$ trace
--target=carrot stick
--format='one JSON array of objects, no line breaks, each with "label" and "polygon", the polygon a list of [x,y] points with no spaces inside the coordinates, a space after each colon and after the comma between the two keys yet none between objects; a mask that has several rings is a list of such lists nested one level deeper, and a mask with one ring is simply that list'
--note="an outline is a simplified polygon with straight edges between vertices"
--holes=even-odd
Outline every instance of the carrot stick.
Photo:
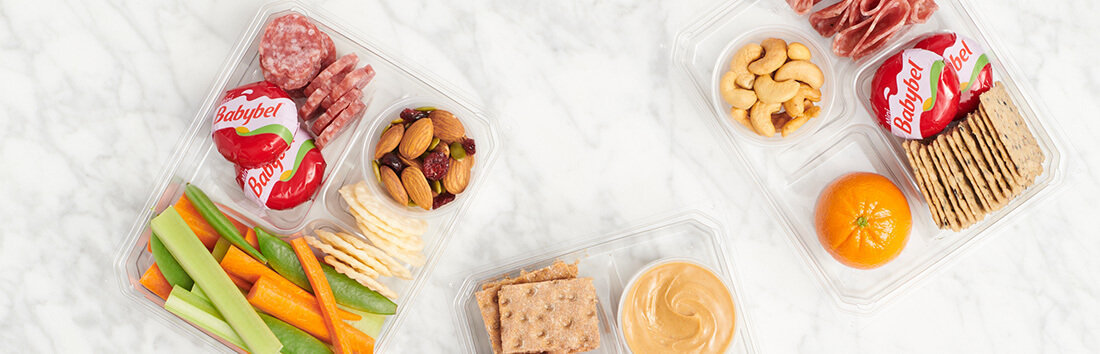
[{"label": "carrot stick", "polygon": [[151,266],[150,266],[140,279],[140,283],[155,294],[163,299],[167,300],[173,288],[171,284],[165,279],[158,266],[155,263]]},{"label": "carrot stick", "polygon": [[247,231],[242,232],[244,236],[245,241],[254,248],[258,250],[259,248],[258,239],[256,234],[254,230],[248,227]]},{"label": "carrot stick", "polygon": [[249,291],[252,285],[251,283],[239,277],[235,276],[231,274],[227,274],[232,282],[242,291],[246,293]]},{"label": "carrot stick", "polygon": [[[313,306],[312,308],[317,309],[314,296],[291,282],[236,247],[231,246],[220,263],[222,267],[231,278],[235,277],[249,283],[256,283],[262,276],[270,279],[273,286],[278,288],[296,301]],[[338,314],[341,319],[356,321],[363,319],[359,315],[338,309]]]},{"label": "carrot stick", "polygon": [[336,302],[330,286],[319,262],[303,238],[297,238],[291,241],[291,245],[304,269],[310,284],[313,289],[324,320],[325,326],[331,334],[334,351],[343,354],[351,354],[351,347],[349,335],[345,334],[338,325],[341,321],[336,312]]},{"label": "carrot stick", "polygon": [[[250,304],[261,311],[288,323],[327,343],[331,343],[330,333],[325,325],[323,317],[317,307],[310,307],[294,299],[275,285],[271,278],[264,276],[257,280],[246,297]],[[360,353],[372,353],[374,342],[373,338],[340,320],[339,325],[343,334],[348,334],[355,348],[366,348],[358,351]]]}]

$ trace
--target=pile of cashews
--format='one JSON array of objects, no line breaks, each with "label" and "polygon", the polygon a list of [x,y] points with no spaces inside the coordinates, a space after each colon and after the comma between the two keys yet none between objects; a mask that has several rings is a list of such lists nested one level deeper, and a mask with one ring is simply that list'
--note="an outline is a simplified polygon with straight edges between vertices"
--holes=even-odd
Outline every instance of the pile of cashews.
[{"label": "pile of cashews", "polygon": [[771,137],[779,130],[783,138],[801,128],[809,119],[819,116],[821,108],[813,104],[821,100],[821,87],[824,83],[824,75],[821,69],[810,61],[811,53],[805,45],[796,42],[790,43],[778,38],[768,38],[759,44],[750,43],[737,50],[730,62],[730,69],[722,77],[720,83],[720,95],[732,107],[730,111],[731,118],[761,136]]}]

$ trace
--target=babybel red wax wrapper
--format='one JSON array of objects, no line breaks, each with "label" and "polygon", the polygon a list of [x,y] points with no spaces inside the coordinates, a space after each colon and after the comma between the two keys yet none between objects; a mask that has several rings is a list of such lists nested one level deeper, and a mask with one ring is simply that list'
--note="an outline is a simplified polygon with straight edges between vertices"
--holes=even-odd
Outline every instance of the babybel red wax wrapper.
[{"label": "babybel red wax wrapper", "polygon": [[958,106],[959,98],[958,81],[954,71],[947,67],[941,55],[922,49],[908,49],[898,53],[887,59],[878,69],[872,79],[870,101],[874,113],[879,123],[893,134],[906,139],[923,139],[938,134],[953,120]]},{"label": "babybel red wax wrapper", "polygon": [[291,146],[275,161],[257,168],[247,169],[237,166],[237,180],[247,198],[262,207],[277,210],[290,209],[310,199],[322,182],[326,165],[320,150],[315,146],[314,141],[303,129],[295,134]]},{"label": "babybel red wax wrapper", "polygon": [[926,37],[915,44],[915,48],[925,49],[941,55],[955,73],[959,81],[960,95],[960,100],[955,119],[960,119],[977,108],[980,94],[990,89],[993,85],[992,66],[984,49],[974,40],[952,33],[940,33]]},{"label": "babybel red wax wrapper", "polygon": [[214,142],[219,152],[228,160],[243,168],[253,168],[273,162],[289,148],[295,134],[299,129],[295,104],[286,92],[267,80],[243,86],[227,91],[214,115],[212,133]]}]

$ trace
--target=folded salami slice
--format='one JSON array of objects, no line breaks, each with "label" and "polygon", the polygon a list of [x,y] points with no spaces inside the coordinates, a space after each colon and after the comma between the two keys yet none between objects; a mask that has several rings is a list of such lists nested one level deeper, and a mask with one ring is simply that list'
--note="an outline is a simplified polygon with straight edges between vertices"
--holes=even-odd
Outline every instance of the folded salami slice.
[{"label": "folded salami slice", "polygon": [[219,153],[228,160],[244,168],[252,168],[269,163],[277,159],[291,144],[294,135],[299,129],[295,104],[286,92],[270,82],[263,81],[228,90],[214,113],[212,128],[213,141]]},{"label": "folded salami slice", "polygon": [[787,0],[788,5],[800,16],[808,14],[811,10],[814,5],[822,0]]},{"label": "folded salami slice", "polygon": [[856,0],[842,0],[838,2],[811,14],[809,18],[812,27],[821,35],[826,38],[831,37],[841,30],[847,28],[847,24],[849,17],[849,12]]},{"label": "folded salami slice", "polygon": [[934,0],[909,0],[910,6],[910,14],[907,23],[910,24],[914,24],[925,23],[931,16],[934,12],[938,10],[938,6]]},{"label": "folded salami slice", "polygon": [[292,208],[310,199],[314,194],[322,182],[326,167],[322,153],[305,131],[299,131],[294,137],[292,146],[274,162],[252,169],[237,167],[237,181],[247,198],[262,208],[281,210]]}]

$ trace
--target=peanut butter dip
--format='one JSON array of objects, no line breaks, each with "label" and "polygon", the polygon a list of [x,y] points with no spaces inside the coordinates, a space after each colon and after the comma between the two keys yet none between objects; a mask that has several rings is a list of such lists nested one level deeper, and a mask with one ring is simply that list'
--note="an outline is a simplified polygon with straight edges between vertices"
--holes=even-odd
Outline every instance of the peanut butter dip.
[{"label": "peanut butter dip", "polygon": [[730,344],[734,334],[735,310],[730,292],[721,280],[712,272],[696,264],[680,261],[674,261],[653,267],[637,278],[622,300],[620,319],[625,340],[633,353],[723,353]]}]

